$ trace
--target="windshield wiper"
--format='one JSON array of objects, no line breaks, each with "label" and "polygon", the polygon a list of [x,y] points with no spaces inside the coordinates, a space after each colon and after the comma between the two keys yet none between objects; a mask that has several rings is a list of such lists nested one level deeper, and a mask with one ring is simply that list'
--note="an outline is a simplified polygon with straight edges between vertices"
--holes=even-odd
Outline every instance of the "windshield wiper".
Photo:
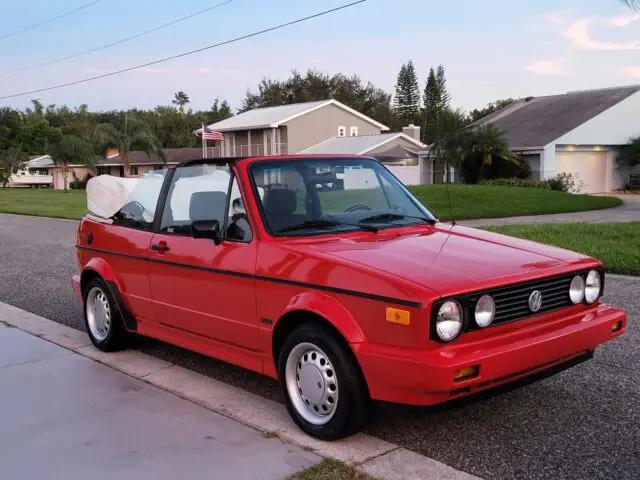
[{"label": "windshield wiper", "polygon": [[423,217],[407,215],[395,213],[383,213],[367,217],[360,220],[361,223],[374,222],[389,222],[395,220],[402,220],[406,218],[415,219],[420,220],[426,223],[433,224],[436,222],[432,219]]},{"label": "windshield wiper", "polygon": [[335,220],[323,219],[317,219],[315,220],[308,220],[299,224],[290,225],[277,230],[276,233],[282,233],[300,230],[311,229],[321,229],[344,225],[355,227],[369,232],[377,233],[378,229],[372,226],[348,223]]}]

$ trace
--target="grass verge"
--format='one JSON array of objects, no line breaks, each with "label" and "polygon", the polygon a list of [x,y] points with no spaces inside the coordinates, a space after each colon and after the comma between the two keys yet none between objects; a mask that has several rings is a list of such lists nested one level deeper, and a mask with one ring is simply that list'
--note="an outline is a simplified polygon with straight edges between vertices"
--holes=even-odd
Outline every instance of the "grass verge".
[{"label": "grass verge", "polygon": [[[621,204],[621,200],[614,197],[576,195],[542,189],[469,185],[449,185],[449,191],[456,219],[497,218],[515,216],[573,212],[615,207]],[[71,190],[67,193],[46,189],[0,189],[0,212],[74,219],[80,219],[86,212],[86,197],[84,190]],[[446,188],[442,185],[423,185],[410,188],[423,203],[442,220],[450,220],[451,216]],[[337,195],[336,191],[326,195]]]},{"label": "grass verge", "polygon": [[299,472],[288,478],[288,480],[374,480],[374,478],[349,466],[342,462],[334,460],[325,460],[309,468]]},{"label": "grass verge", "polygon": [[627,223],[605,223],[601,224],[585,223],[559,224],[516,225],[491,227],[485,228],[491,231],[553,245],[586,254],[597,258],[604,262],[607,271],[614,273],[633,275],[640,275],[640,250],[638,244],[640,237],[640,222],[629,222]]},{"label": "grass verge", "polygon": [[83,190],[70,190],[66,193],[62,191],[50,189],[8,188],[0,188],[0,212],[49,217],[73,219],[79,219],[87,212],[86,203],[86,192]]}]

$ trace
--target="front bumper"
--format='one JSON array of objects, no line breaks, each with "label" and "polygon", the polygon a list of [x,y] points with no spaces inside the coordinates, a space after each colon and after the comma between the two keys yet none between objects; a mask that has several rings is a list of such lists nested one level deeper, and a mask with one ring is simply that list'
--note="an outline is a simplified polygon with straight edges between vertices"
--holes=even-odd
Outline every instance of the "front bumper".
[{"label": "front bumper", "polygon": [[[366,343],[354,345],[354,350],[364,373],[373,400],[416,405],[433,405],[508,383],[588,355],[595,350],[597,346],[622,334],[626,327],[626,316],[622,311],[605,305],[600,305],[592,309],[570,314],[564,312],[546,315],[529,325],[489,337],[466,341],[463,337],[458,341],[428,350],[418,351]],[[480,367],[477,376],[461,381],[454,381],[454,374],[457,370],[475,366]],[[612,332],[614,324],[620,328]]]}]

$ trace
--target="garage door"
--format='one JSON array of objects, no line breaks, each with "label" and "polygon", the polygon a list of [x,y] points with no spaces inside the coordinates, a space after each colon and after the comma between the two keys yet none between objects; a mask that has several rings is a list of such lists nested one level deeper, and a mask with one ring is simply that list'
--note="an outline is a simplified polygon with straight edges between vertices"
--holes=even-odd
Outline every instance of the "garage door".
[{"label": "garage door", "polygon": [[607,152],[556,152],[556,173],[571,173],[577,176],[582,183],[584,184],[580,193],[600,193],[606,191],[606,184],[608,176],[607,167]]}]

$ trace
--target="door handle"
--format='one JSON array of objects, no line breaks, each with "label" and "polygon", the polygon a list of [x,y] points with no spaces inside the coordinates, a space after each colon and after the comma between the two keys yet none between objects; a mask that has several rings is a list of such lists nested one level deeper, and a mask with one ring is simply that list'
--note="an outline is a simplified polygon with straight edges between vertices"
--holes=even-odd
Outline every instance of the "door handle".
[{"label": "door handle", "polygon": [[155,244],[151,245],[151,249],[155,251],[164,252],[169,251],[170,249],[167,244],[163,243],[159,243],[161,244]]}]

